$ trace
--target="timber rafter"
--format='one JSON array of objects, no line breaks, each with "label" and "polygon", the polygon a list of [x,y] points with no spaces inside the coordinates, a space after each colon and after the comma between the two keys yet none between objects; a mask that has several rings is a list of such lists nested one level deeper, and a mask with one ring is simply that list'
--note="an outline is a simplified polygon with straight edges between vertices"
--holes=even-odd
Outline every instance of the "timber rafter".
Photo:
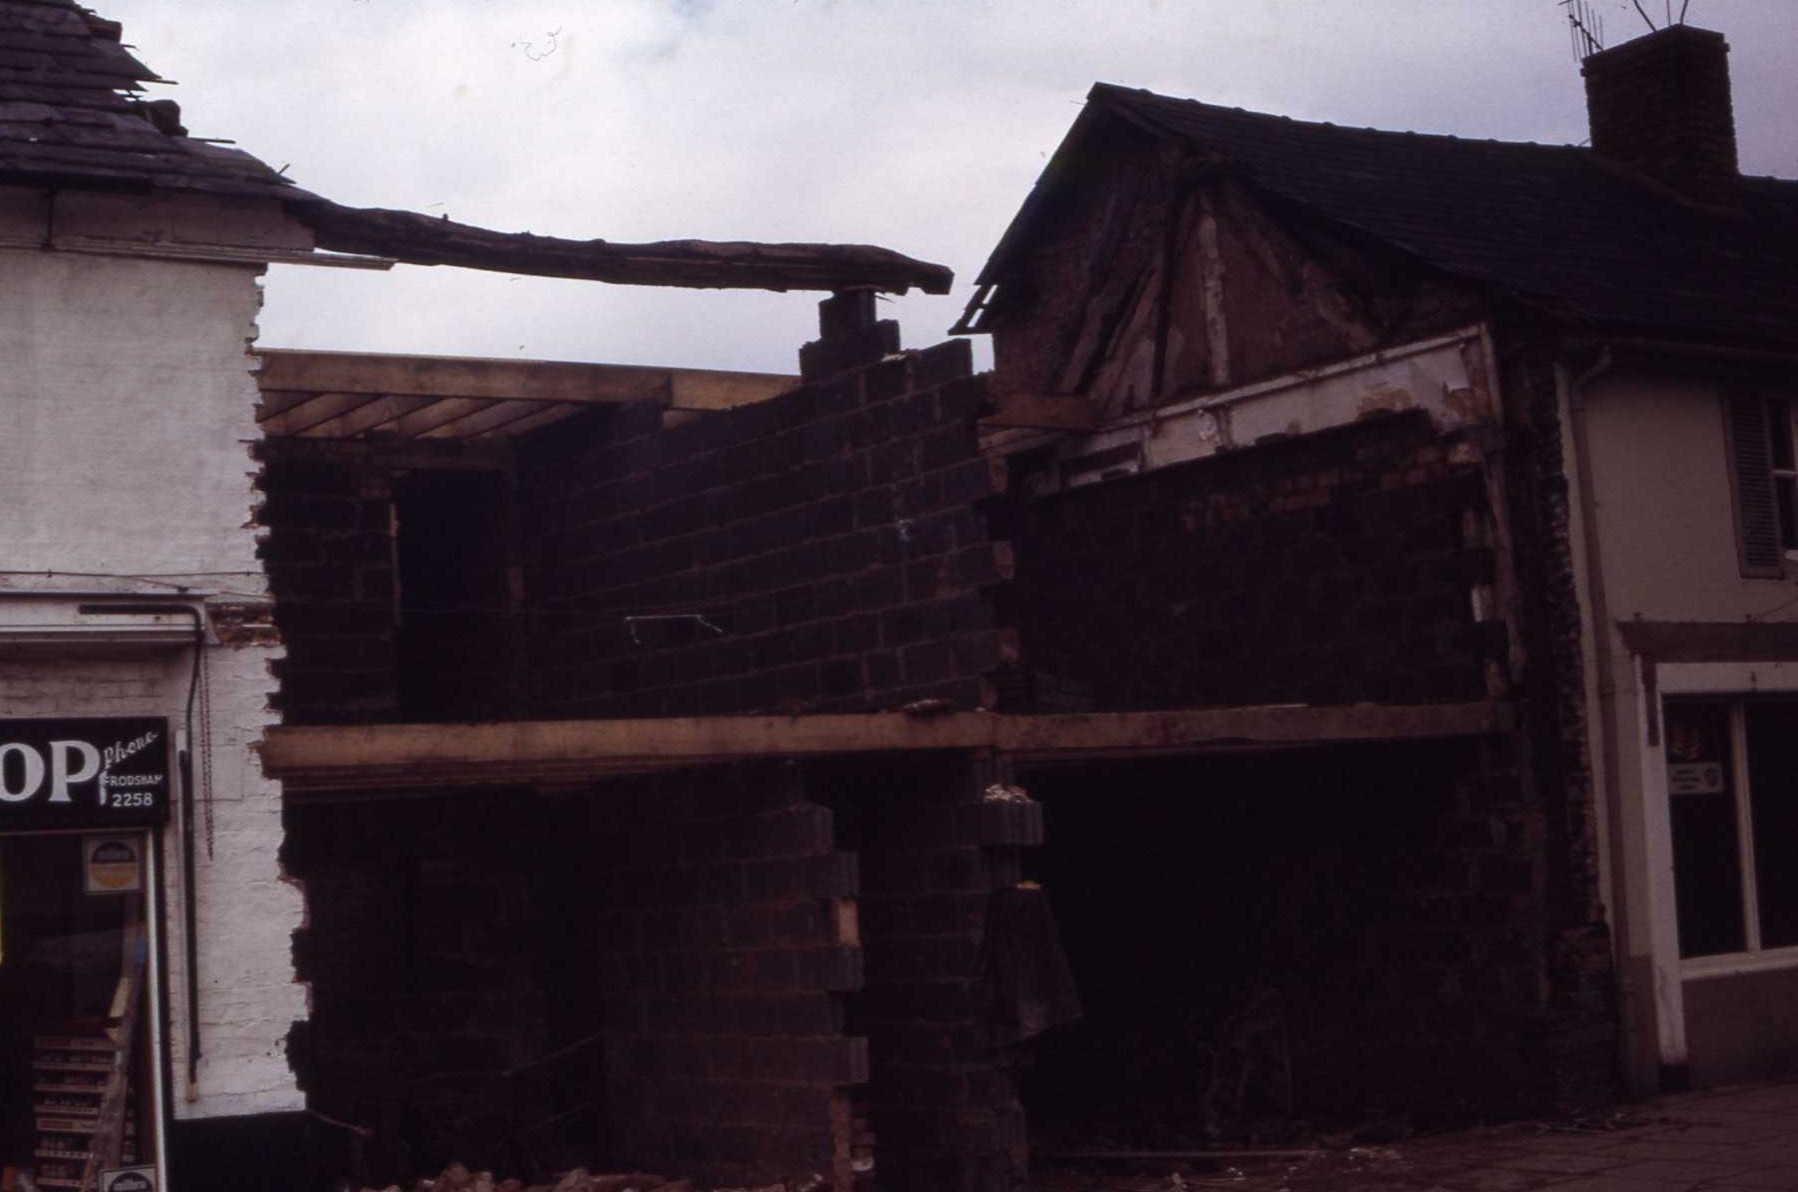
[{"label": "timber rafter", "polygon": [[339,252],[375,254],[415,265],[446,265],[514,273],[636,285],[705,288],[834,291],[863,288],[902,294],[914,287],[931,294],[947,294],[954,277],[951,269],[875,246],[861,245],[683,240],[633,244],[502,232],[409,211],[347,207],[309,195],[288,200],[292,215],[311,229],[320,248]]}]

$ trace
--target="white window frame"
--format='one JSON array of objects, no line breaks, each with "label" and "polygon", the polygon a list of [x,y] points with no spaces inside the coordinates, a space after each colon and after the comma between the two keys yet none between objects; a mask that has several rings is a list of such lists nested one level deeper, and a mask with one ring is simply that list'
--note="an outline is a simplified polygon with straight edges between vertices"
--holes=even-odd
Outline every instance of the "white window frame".
[{"label": "white window frame", "polygon": [[1655,667],[1663,725],[1666,699],[1686,697],[1728,702],[1732,781],[1740,871],[1740,895],[1744,913],[1745,947],[1743,951],[1685,958],[1679,957],[1675,877],[1672,871],[1671,811],[1666,783],[1664,744],[1644,745],[1644,788],[1648,803],[1651,839],[1659,836],[1664,860],[1651,855],[1652,872],[1663,880],[1651,883],[1657,893],[1655,912],[1658,955],[1664,928],[1668,955],[1676,964],[1680,980],[1798,967],[1798,945],[1767,949],[1761,947],[1751,800],[1745,725],[1745,701],[1761,695],[1798,695],[1798,663],[1705,663],[1701,664],[1660,664]]}]

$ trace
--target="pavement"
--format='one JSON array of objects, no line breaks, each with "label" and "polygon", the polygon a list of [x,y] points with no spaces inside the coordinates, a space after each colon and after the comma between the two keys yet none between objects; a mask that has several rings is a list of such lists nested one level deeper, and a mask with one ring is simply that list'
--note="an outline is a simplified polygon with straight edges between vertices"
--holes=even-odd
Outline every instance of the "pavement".
[{"label": "pavement", "polygon": [[1263,1159],[1240,1153],[1217,1163],[1174,1160],[1058,1166],[1039,1183],[1044,1192],[1366,1192],[1688,1192],[1798,1192],[1798,1084],[1797,1080],[1667,1095],[1626,1105],[1608,1116],[1579,1123],[1523,1123],[1412,1138],[1389,1145],[1286,1152]]}]

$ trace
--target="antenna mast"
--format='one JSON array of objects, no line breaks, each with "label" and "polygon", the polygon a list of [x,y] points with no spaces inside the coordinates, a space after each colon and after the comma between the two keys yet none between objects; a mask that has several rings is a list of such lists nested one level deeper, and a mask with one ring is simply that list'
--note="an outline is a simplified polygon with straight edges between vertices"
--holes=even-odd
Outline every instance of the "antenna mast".
[{"label": "antenna mast", "polygon": [[1558,0],[1567,11],[1573,53],[1576,63],[1604,49],[1602,14],[1596,13],[1589,0]]}]

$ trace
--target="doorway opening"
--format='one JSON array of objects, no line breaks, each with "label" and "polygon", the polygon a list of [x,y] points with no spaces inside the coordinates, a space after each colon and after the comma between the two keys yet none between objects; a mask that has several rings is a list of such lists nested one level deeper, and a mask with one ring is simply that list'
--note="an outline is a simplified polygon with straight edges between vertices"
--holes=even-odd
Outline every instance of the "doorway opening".
[{"label": "doorway opening", "polygon": [[41,1189],[90,1187],[102,1170],[157,1166],[162,1110],[156,1003],[153,993],[155,954],[147,913],[152,887],[151,837],[143,832],[0,834],[0,1157],[6,1187],[22,1186],[26,1175]]}]

